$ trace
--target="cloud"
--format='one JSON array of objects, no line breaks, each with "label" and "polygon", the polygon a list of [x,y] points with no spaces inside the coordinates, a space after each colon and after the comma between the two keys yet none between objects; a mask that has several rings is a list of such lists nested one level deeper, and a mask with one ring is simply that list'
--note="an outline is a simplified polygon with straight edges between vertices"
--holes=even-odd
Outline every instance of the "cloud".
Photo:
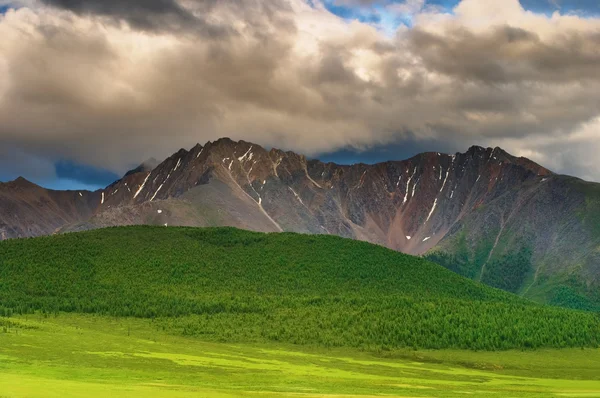
[{"label": "cloud", "polygon": [[419,53],[427,68],[463,80],[477,80],[483,83],[496,84],[536,82],[600,81],[600,54],[597,50],[600,46],[600,33],[582,35],[578,32],[564,32],[551,40],[542,40],[534,31],[503,25],[490,27],[486,32],[478,34],[460,27],[453,27],[440,34],[433,33],[417,28],[411,33],[411,43],[414,51]]},{"label": "cloud", "polygon": [[10,145],[3,144],[0,148],[0,181],[5,181],[12,180],[22,175],[27,175],[33,180],[39,181],[42,180],[48,180],[56,178],[54,166],[50,160],[34,156]]},{"label": "cloud", "polygon": [[388,144],[436,142],[436,150],[502,144],[517,154],[527,154],[556,170],[600,180],[600,165],[590,164],[584,158],[600,137],[597,119],[600,115],[600,20],[559,14],[548,16],[527,11],[515,0],[498,1],[464,0],[450,13],[422,6],[420,1],[411,2],[412,27],[400,26],[392,37],[365,23],[344,20],[330,13],[321,2],[300,0],[266,1],[253,0],[125,2],[46,0],[46,5],[30,4],[0,18],[0,98],[0,143],[52,162],[62,159],[122,173],[150,156],[164,157],[181,148],[225,136],[293,150],[312,155],[350,147],[365,149]]},{"label": "cloud", "polygon": [[391,3],[385,8],[389,11],[402,15],[413,15],[419,12],[424,9],[425,5],[425,0],[406,0],[405,2],[399,3]]},{"label": "cloud", "polygon": [[384,4],[389,2],[391,0],[334,0],[334,4],[342,6],[368,6]]}]

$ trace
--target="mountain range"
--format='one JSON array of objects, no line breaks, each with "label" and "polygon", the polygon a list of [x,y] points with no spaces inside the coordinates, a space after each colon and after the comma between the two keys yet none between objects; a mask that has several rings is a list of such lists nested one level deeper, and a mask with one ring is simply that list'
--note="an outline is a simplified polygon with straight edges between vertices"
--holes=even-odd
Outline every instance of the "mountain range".
[{"label": "mountain range", "polygon": [[471,147],[467,152],[450,155],[434,152],[422,153],[410,159],[376,164],[341,165],[306,159],[304,155],[274,149],[268,150],[255,144],[225,138],[186,150],[182,149],[162,162],[147,162],[104,189],[95,192],[46,190],[22,178],[0,185],[0,239],[19,238],[116,226],[142,224],[172,226],[230,226],[262,232],[286,231],[313,234],[329,234],[372,242],[405,253],[424,256],[462,275],[537,301],[585,309],[598,309],[600,276],[600,184],[586,182],[574,177],[559,175],[528,159],[511,155],[499,148]]}]

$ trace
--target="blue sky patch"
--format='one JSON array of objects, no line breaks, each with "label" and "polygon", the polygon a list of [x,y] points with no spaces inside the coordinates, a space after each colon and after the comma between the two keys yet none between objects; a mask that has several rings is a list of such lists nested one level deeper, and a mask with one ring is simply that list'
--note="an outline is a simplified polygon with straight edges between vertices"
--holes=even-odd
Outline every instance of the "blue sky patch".
[{"label": "blue sky patch", "polygon": [[[326,0],[325,5],[329,11],[345,19],[355,19],[369,23],[381,23],[387,30],[392,23],[396,25],[403,24],[410,25],[411,21],[409,17],[400,18],[391,16],[385,10],[384,5],[397,3],[400,4],[406,2],[402,0],[390,0],[374,1],[372,5],[366,6],[357,6],[341,5],[334,0]],[[596,16],[600,15],[600,1],[596,0],[521,0],[521,4],[526,9],[538,13],[543,13],[547,15],[552,15],[556,10],[563,14],[574,13],[584,16]],[[427,0],[426,5],[441,7],[445,11],[449,12],[461,1],[457,0]]]},{"label": "blue sky patch", "polygon": [[371,10],[367,9],[361,9],[357,7],[352,7],[337,5],[333,3],[328,2],[326,5],[328,10],[334,14],[338,16],[347,20],[358,20],[365,23],[380,23],[380,16],[375,12],[373,8]]}]

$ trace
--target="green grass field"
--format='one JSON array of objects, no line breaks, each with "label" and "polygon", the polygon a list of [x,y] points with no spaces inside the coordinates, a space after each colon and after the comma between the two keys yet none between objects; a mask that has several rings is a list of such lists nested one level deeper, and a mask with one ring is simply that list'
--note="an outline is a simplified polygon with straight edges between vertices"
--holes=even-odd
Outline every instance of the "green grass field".
[{"label": "green grass field", "polygon": [[11,318],[12,325],[0,333],[0,397],[172,397],[238,397],[242,396],[275,397],[393,396],[398,397],[470,397],[485,396],[508,397],[600,397],[600,350],[588,349],[488,352],[477,352],[456,350],[422,351],[402,350],[379,353],[372,353],[346,348],[328,349],[311,346],[294,346],[279,344],[234,344],[209,342],[166,334],[150,320],[67,314],[46,317],[38,314]]}]

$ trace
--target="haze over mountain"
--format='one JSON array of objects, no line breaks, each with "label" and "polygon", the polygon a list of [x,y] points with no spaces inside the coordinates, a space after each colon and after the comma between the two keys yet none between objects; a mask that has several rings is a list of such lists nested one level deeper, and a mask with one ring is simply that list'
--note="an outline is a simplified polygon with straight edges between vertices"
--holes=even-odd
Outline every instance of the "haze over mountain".
[{"label": "haze over mountain", "polygon": [[121,225],[233,226],[263,232],[287,231],[314,234],[330,234],[372,242],[406,253],[427,256],[463,275],[540,301],[588,308],[600,280],[600,233],[597,221],[600,216],[600,185],[557,174],[525,158],[517,158],[498,148],[471,147],[467,152],[450,155],[434,152],[424,153],[407,160],[387,162],[373,165],[359,164],[347,166],[307,159],[304,155],[274,149],[267,150],[257,144],[222,139],[188,150],[182,149],[155,167],[139,167],[106,188],[97,192],[79,191],[62,192],[46,190],[21,179],[0,186],[0,239],[24,237]]}]

